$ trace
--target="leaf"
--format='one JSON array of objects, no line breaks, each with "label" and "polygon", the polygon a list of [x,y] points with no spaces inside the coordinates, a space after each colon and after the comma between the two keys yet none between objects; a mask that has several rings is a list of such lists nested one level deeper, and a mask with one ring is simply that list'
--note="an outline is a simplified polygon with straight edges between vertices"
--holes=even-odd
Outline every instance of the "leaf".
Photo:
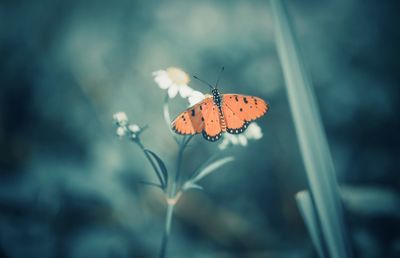
[{"label": "leaf", "polygon": [[208,165],[197,174],[193,179],[189,180],[192,184],[196,184],[195,183],[211,173],[225,164],[234,160],[235,159],[231,156],[229,156],[215,161]]},{"label": "leaf", "polygon": [[346,258],[354,256],[349,247],[351,240],[348,233],[348,229],[345,228],[343,207],[339,194],[339,188],[331,154],[329,150],[329,146],[319,110],[318,103],[310,77],[304,64],[305,62],[302,57],[299,43],[291,17],[289,16],[285,1],[275,0],[270,0],[271,13],[274,21],[275,37],[278,55],[281,62],[291,112],[296,131],[298,142],[301,152],[309,185],[311,197],[314,202],[320,229],[318,237],[323,239],[324,245],[324,254],[329,257],[341,257]]},{"label": "leaf", "polygon": [[153,186],[158,188],[163,189],[163,186],[159,184],[151,182],[143,181],[139,181],[139,183],[144,185]]},{"label": "leaf", "polygon": [[183,185],[182,190],[185,191],[192,189],[204,190],[203,189],[203,187],[197,184],[190,182],[192,181],[188,181]]},{"label": "leaf", "polygon": [[151,151],[147,149],[143,150],[148,154],[156,161],[158,165],[158,169],[155,168],[156,172],[157,173],[159,177],[161,182],[160,182],[164,189],[167,186],[168,182],[168,172],[166,167],[164,163],[158,155]]},{"label": "leaf", "polygon": [[154,159],[151,154],[149,154],[144,148],[143,150],[147,158],[151,164],[158,178],[161,185],[162,185],[163,189],[167,188],[166,187],[164,180],[160,171],[159,170],[159,169],[155,163]]},{"label": "leaf", "polygon": [[216,160],[218,156],[218,153],[216,156],[215,154],[210,157],[201,165],[197,168],[194,171],[190,177],[190,181],[191,180],[197,176],[203,169],[204,168],[209,165],[212,161]]}]

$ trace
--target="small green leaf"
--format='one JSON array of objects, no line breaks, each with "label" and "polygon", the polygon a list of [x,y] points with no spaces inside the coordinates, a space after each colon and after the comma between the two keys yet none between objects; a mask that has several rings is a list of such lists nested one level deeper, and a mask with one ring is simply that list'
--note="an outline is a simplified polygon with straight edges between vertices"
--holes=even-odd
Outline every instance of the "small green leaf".
[{"label": "small green leaf", "polygon": [[225,164],[234,160],[235,159],[231,156],[229,156],[215,161],[211,163],[204,168],[192,179],[189,181],[193,184],[200,180]]},{"label": "small green leaf", "polygon": [[145,185],[147,185],[157,187],[161,189],[163,189],[163,186],[162,185],[151,182],[144,181],[140,181],[139,183]]},{"label": "small green leaf", "polygon": [[149,154],[157,163],[158,165],[158,169],[156,169],[156,173],[158,173],[161,182],[160,182],[163,187],[165,189],[168,183],[168,172],[166,167],[164,163],[158,155],[151,151],[147,149],[144,151]]},{"label": "small green leaf", "polygon": [[217,154],[215,154],[210,157],[201,165],[197,168],[194,171],[190,177],[190,181],[191,180],[197,176],[203,169],[204,168],[210,164],[211,163],[218,158],[219,155]]},{"label": "small green leaf", "polygon": [[187,181],[183,186],[183,188],[182,186],[183,191],[188,191],[186,190],[194,189],[203,190],[203,187],[197,184],[190,182],[192,181]]}]

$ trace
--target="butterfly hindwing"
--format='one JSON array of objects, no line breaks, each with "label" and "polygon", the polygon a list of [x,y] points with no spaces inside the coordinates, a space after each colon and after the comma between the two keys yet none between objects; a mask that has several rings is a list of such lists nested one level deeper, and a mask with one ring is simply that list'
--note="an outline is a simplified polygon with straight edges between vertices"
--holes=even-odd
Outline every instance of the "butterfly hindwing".
[{"label": "butterfly hindwing", "polygon": [[264,115],[269,109],[269,105],[263,100],[261,98],[236,94],[223,94],[223,102],[234,114],[236,116],[240,119],[246,122],[252,121]]},{"label": "butterfly hindwing", "polygon": [[222,111],[223,113],[226,126],[226,130],[228,133],[235,134],[239,134],[243,132],[247,129],[249,122],[247,122],[241,118],[229,107],[227,103],[224,102],[222,106]]},{"label": "butterfly hindwing", "polygon": [[220,139],[221,138],[222,130],[220,120],[220,115],[218,107],[211,100],[211,104],[206,106],[206,110],[204,118],[205,119],[204,124],[204,129],[202,133],[204,138],[209,141],[216,141]]}]

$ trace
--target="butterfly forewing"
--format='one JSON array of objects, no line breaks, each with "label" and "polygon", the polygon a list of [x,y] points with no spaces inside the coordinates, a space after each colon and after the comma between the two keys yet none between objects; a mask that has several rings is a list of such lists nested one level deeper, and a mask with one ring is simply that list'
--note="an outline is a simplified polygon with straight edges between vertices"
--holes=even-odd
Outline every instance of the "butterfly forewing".
[{"label": "butterfly forewing", "polygon": [[200,104],[197,104],[183,112],[176,117],[172,123],[172,127],[174,131],[180,134],[193,134],[202,132],[204,126],[203,123],[204,118],[203,117],[203,113],[201,109],[200,108]]},{"label": "butterfly forewing", "polygon": [[257,97],[249,96],[234,94],[223,94],[223,102],[227,109],[229,109],[233,112],[235,116],[244,121],[250,122],[264,115],[268,111],[269,107],[267,103],[262,99]]}]

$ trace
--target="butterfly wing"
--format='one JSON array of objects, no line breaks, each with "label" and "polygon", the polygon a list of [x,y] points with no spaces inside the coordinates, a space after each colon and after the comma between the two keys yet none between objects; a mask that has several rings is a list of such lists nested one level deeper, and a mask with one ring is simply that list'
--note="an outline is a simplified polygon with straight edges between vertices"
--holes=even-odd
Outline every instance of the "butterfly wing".
[{"label": "butterfly wing", "polygon": [[244,132],[250,122],[264,115],[269,109],[269,105],[261,99],[257,97],[247,96],[235,94],[223,94],[222,97],[222,107],[221,107],[224,119],[222,121],[218,107],[215,105],[212,97],[208,97],[201,102],[181,113],[172,123],[172,127],[176,133],[187,135],[202,133],[205,139],[211,141],[216,141],[221,138],[222,132],[226,130],[228,133],[237,134]]},{"label": "butterfly wing", "polygon": [[211,141],[215,141],[221,138],[221,133],[222,131],[220,123],[220,117],[219,112],[217,106],[213,102],[213,97],[207,97],[206,99],[190,108],[178,115],[172,123],[172,127],[175,132],[186,135],[189,134],[193,134],[202,133],[205,139]]},{"label": "butterfly wing", "polygon": [[269,109],[269,105],[265,101],[260,98],[252,96],[248,96],[235,94],[223,94],[223,102],[236,116],[242,120],[250,122],[264,115]]},{"label": "butterfly wing", "polygon": [[175,118],[171,124],[174,131],[179,134],[187,135],[191,135],[203,132],[204,126],[204,118],[207,112],[208,112],[207,107],[211,107],[213,103],[211,97],[205,99],[201,102],[189,108],[185,111],[180,114]]},{"label": "butterfly wing", "polygon": [[249,123],[250,122],[247,122],[241,118],[229,107],[227,103],[223,103],[222,108],[223,113],[227,132],[233,134],[239,134],[245,131]]},{"label": "butterfly wing", "polygon": [[238,134],[243,132],[246,130],[249,123],[250,122],[264,115],[269,109],[269,105],[263,100],[257,97],[240,95],[236,94],[223,94],[223,102],[222,109],[224,116],[226,125],[226,129],[228,133],[234,134]]},{"label": "butterfly wing", "polygon": [[204,109],[206,109],[204,119],[204,129],[202,133],[204,138],[209,141],[213,142],[219,140],[221,137],[222,132],[220,116],[219,110],[217,106],[216,106],[211,97],[211,105],[207,105]]}]

